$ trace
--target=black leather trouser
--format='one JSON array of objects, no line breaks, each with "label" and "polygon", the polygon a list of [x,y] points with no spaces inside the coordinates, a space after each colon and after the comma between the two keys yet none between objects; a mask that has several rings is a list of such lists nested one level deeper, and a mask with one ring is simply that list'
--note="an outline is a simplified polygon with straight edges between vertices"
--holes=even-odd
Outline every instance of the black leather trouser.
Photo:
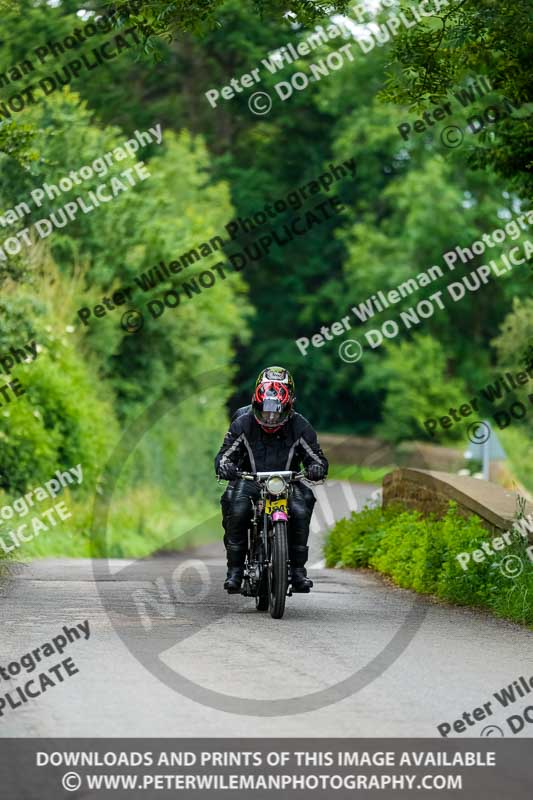
[{"label": "black leather trouser", "polygon": [[[256,502],[259,497],[259,489],[252,481],[240,480],[229,486],[221,497],[224,530],[224,542],[227,552],[228,566],[243,566],[247,547],[247,533],[252,513],[251,499]],[[314,506],[316,501],[313,493],[305,484],[294,484],[289,503],[289,557],[293,567],[303,567],[307,561],[308,551],[307,543],[309,534],[309,527]]]}]

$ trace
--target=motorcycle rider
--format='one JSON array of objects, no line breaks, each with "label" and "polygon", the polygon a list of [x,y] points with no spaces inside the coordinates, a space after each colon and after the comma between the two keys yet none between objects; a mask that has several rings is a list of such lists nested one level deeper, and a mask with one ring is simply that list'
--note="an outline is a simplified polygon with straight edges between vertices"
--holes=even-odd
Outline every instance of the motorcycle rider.
[{"label": "motorcycle rider", "polygon": [[[251,500],[256,501],[259,496],[259,489],[255,483],[237,478],[238,471],[251,472],[285,470],[299,471],[302,464],[309,480],[318,481],[327,476],[328,463],[318,443],[316,432],[305,418],[294,410],[295,393],[293,378],[284,367],[274,366],[262,370],[257,379],[251,405],[238,410],[234,416],[229,430],[215,459],[215,471],[220,478],[231,482],[221,498],[228,570],[224,588],[230,593],[240,592],[247,548],[247,532],[252,511]],[[293,592],[308,592],[314,583],[307,576],[305,566],[308,556],[307,540],[315,498],[312,492],[305,484],[296,483],[289,501],[289,552]]]}]

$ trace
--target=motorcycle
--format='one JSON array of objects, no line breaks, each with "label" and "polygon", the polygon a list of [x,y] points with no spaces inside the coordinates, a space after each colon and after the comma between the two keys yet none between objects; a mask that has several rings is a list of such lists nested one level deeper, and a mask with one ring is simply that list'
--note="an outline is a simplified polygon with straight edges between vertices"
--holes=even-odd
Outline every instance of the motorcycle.
[{"label": "motorcycle", "polygon": [[273,472],[239,473],[238,478],[255,481],[260,489],[259,499],[253,505],[252,521],[248,533],[248,545],[241,594],[255,598],[256,610],[261,611],[269,611],[272,618],[277,619],[282,618],[285,610],[286,597],[292,596],[291,577],[288,549],[288,525],[289,517],[288,502],[293,484],[305,477],[305,472],[283,471]]}]

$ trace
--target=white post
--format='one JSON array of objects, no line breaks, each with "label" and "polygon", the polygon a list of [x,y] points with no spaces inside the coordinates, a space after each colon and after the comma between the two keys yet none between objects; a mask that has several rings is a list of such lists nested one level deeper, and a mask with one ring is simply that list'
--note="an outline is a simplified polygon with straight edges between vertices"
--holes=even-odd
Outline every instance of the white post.
[{"label": "white post", "polygon": [[[483,476],[484,480],[489,481],[490,475],[490,436],[483,444]],[[492,430],[488,421],[484,421],[489,427],[492,436]]]}]

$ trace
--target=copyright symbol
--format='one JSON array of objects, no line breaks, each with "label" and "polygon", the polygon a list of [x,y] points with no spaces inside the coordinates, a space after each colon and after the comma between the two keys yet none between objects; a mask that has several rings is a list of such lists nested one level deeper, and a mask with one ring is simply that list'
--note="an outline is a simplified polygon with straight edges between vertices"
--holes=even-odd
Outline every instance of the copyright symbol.
[{"label": "copyright symbol", "polygon": [[489,725],[482,730],[480,734],[481,737],[492,737],[496,736],[500,737],[504,737],[503,730],[499,727],[495,725]]},{"label": "copyright symbol", "polygon": [[141,312],[137,310],[129,310],[122,315],[121,322],[122,328],[128,333],[134,333],[140,330],[144,324],[144,318]]},{"label": "copyright symbol", "polygon": [[74,772],[69,772],[64,775],[62,779],[62,784],[64,789],[68,791],[75,791],[81,787],[82,782],[82,778],[78,773]]},{"label": "copyright symbol", "polygon": [[272,98],[265,92],[256,92],[249,98],[248,105],[249,109],[256,115],[265,115],[272,109]]},{"label": "copyright symbol", "polygon": [[522,572],[524,567],[522,559],[514,555],[504,557],[499,566],[504,577],[511,578],[517,578]]},{"label": "copyright symbol", "polygon": [[342,360],[347,363],[355,363],[363,356],[363,349],[359,342],[356,340],[349,339],[342,342],[339,347],[339,355]]},{"label": "copyright symbol", "polygon": [[490,427],[486,422],[477,421],[469,425],[467,429],[467,435],[470,441],[474,444],[483,444],[489,440],[491,433]]},{"label": "copyright symbol", "polygon": [[464,137],[463,131],[458,126],[448,126],[441,131],[440,138],[443,145],[452,149],[460,146],[463,141]]}]

